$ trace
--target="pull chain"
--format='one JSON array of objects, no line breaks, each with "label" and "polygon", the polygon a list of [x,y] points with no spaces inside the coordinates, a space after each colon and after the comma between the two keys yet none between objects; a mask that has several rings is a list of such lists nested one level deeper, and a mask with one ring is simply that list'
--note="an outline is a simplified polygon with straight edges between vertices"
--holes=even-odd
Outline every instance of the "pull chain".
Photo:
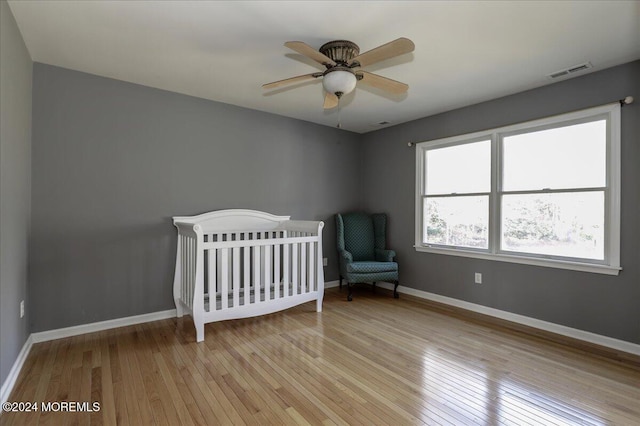
[{"label": "pull chain", "polygon": [[338,121],[337,128],[340,129],[341,127],[341,113],[340,96],[338,99]]}]

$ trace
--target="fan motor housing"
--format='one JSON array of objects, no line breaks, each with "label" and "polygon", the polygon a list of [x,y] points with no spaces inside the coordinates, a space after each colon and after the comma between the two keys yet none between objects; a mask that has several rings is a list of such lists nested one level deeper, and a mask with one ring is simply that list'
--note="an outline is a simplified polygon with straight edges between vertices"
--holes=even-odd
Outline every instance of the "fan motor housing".
[{"label": "fan motor housing", "polygon": [[343,40],[336,40],[323,44],[318,51],[330,58],[339,65],[347,64],[353,58],[359,55],[359,46],[351,41]]}]

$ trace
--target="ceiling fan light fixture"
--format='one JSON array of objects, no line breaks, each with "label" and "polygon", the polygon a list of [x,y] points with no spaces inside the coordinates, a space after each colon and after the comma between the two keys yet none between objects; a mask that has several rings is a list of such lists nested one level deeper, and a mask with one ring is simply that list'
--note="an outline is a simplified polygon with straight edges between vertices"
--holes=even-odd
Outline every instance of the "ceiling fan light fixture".
[{"label": "ceiling fan light fixture", "polygon": [[412,52],[415,48],[414,43],[409,39],[402,37],[360,54],[359,46],[351,41],[343,40],[336,40],[323,44],[318,51],[303,41],[289,41],[284,43],[285,46],[302,55],[326,67],[326,71],[297,76],[261,85],[265,89],[274,89],[279,87],[322,77],[324,92],[324,101],[323,108],[326,110],[341,106],[339,101],[343,95],[351,93],[356,87],[358,81],[369,86],[394,94],[401,94],[407,92],[408,85],[364,70],[361,68],[401,55]]},{"label": "ceiling fan light fixture", "polygon": [[355,89],[357,81],[356,75],[350,70],[332,68],[326,72],[323,78],[323,86],[326,91],[340,97],[351,92]]}]

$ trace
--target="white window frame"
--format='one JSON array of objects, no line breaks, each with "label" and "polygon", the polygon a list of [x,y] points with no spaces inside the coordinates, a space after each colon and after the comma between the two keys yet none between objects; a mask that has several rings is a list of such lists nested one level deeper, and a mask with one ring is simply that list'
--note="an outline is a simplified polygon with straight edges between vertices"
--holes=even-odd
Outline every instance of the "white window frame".
[{"label": "white window frame", "polygon": [[[620,178],[621,151],[620,130],[620,104],[615,103],[498,128],[463,135],[423,142],[416,144],[415,251],[548,267],[612,275],[617,275],[621,269],[620,264]],[[593,121],[605,118],[607,126],[605,207],[605,235],[604,260],[578,259],[557,256],[524,254],[500,250],[500,200],[503,193],[501,186],[502,178],[501,155],[502,139],[515,133],[531,132]],[[423,201],[425,194],[426,150],[469,143],[491,139],[491,192],[489,196],[489,248],[485,249],[445,246],[423,243]]]}]

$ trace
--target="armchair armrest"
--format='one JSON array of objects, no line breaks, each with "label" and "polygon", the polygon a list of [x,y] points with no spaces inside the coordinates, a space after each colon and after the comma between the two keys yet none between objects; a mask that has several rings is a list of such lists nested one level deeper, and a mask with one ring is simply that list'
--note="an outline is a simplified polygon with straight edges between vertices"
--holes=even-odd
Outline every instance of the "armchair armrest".
[{"label": "armchair armrest", "polygon": [[376,249],[375,253],[376,261],[385,262],[392,262],[394,257],[396,256],[396,252],[394,250],[390,250]]},{"label": "armchair armrest", "polygon": [[339,253],[340,261],[343,262],[344,262],[344,264],[352,263],[353,262],[353,258],[352,254],[348,251],[344,250],[340,250],[338,251]]}]

